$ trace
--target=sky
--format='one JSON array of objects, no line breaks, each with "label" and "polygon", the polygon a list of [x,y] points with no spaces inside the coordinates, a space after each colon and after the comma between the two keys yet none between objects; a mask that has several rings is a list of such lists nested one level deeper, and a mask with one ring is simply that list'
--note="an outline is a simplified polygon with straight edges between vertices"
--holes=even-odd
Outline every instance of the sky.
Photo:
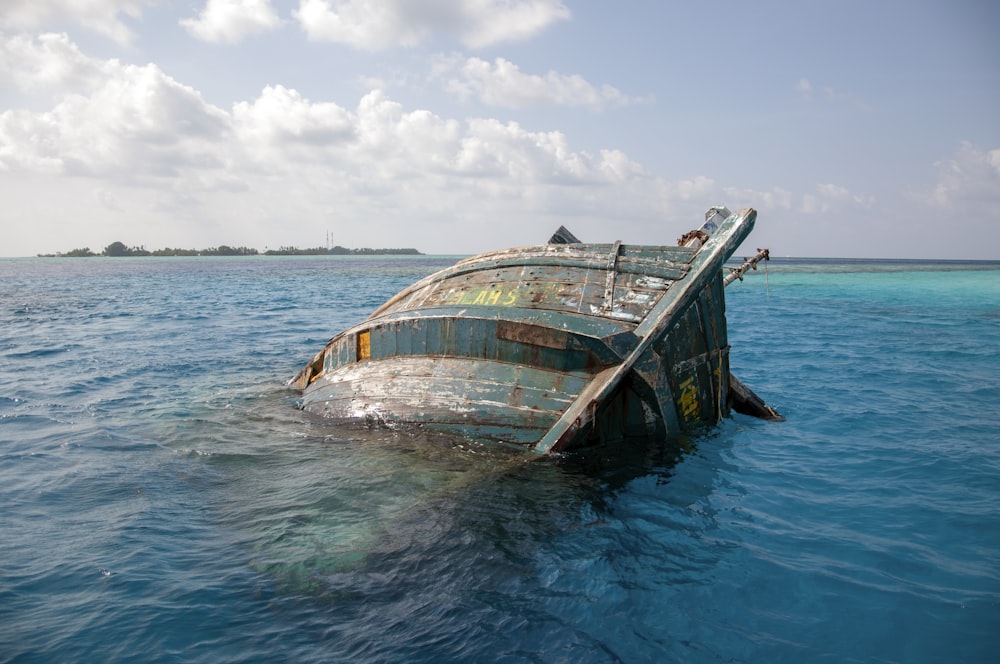
[{"label": "sky", "polygon": [[151,249],[247,246],[262,250],[284,246],[412,247],[429,254],[467,254],[544,242],[562,224],[584,241],[671,245],[714,205],[758,210],[757,229],[740,251],[767,246],[774,256],[886,258],[1000,259],[1000,4],[992,0],[838,0],[669,2],[650,0],[0,0],[0,256],[30,256],[87,247],[98,252],[113,241]]}]

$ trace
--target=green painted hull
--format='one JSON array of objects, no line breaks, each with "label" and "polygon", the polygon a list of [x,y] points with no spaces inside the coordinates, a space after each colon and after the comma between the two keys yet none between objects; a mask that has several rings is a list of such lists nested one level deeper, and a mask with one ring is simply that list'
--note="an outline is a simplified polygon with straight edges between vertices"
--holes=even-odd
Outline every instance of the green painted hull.
[{"label": "green painted hull", "polygon": [[746,210],[729,215],[700,248],[611,244],[553,244],[505,250],[472,257],[420,281],[395,296],[363,322],[334,337],[291,383],[302,391],[303,409],[334,419],[414,425],[522,446],[540,452],[557,452],[638,437],[671,438],[692,427],[715,423],[730,412],[729,358],[722,265],[753,228],[756,211]]}]

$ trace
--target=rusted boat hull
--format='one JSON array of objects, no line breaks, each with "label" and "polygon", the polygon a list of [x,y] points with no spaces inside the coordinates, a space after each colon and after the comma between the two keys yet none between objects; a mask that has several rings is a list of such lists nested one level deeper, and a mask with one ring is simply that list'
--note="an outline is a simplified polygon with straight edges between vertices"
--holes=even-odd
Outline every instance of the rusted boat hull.
[{"label": "rusted boat hull", "polygon": [[721,208],[715,212],[717,229],[700,247],[642,246],[615,244],[551,244],[493,252],[470,258],[420,281],[395,296],[363,322],[334,337],[291,383],[302,390],[302,408],[333,419],[360,420],[382,425],[409,424],[522,446],[540,452],[556,452],[636,437],[671,438],[694,426],[711,424],[728,415],[731,408],[729,364],[722,265],[752,229],[757,214],[752,209],[733,214]]}]

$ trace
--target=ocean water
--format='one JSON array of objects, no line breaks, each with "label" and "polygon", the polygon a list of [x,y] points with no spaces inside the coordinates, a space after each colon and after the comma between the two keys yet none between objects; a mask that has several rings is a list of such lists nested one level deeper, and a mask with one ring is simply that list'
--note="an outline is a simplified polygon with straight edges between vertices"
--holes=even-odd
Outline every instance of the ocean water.
[{"label": "ocean water", "polygon": [[733,371],[788,418],[772,424],[739,415],[676,444],[538,461],[472,441],[457,447],[416,432],[335,427],[301,412],[284,383],[330,338],[406,285],[454,260],[440,257],[314,258],[0,259],[0,662],[996,662],[1000,653],[1000,264],[778,260],[727,289]]}]

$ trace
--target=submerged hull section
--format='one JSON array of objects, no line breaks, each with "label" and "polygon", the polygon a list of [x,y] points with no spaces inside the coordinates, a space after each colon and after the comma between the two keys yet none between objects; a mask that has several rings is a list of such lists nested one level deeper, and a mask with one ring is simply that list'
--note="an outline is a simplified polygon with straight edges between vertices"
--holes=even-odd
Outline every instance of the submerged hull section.
[{"label": "submerged hull section", "polygon": [[756,212],[748,210],[720,219],[721,227],[700,247],[663,247],[614,244],[553,244],[500,251],[466,259],[405,289],[360,324],[334,337],[292,382],[303,391],[302,408],[334,419],[363,420],[378,424],[414,424],[551,452],[636,437],[677,435],[689,427],[714,422],[729,413],[729,372],[722,264],[752,228]]}]

